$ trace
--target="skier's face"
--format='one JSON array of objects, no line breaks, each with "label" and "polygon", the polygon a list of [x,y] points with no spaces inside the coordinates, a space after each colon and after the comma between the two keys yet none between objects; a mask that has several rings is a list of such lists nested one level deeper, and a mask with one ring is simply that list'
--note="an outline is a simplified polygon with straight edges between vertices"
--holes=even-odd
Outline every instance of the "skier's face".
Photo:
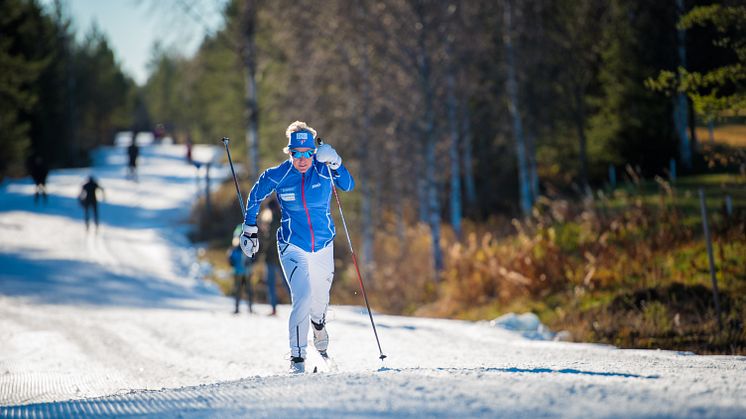
[{"label": "skier's face", "polygon": [[[292,161],[293,165],[299,172],[304,173],[311,167],[313,156],[307,157],[293,157],[292,155],[295,154],[291,152],[291,156]],[[296,152],[303,152],[313,150],[310,148],[296,148],[291,151]]]}]

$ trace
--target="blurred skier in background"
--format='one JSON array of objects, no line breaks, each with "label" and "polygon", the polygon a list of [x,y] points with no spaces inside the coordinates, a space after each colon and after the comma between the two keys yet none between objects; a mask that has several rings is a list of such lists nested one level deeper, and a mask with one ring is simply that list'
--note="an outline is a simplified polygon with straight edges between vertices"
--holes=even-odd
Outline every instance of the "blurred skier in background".
[{"label": "blurred skier in background", "polygon": [[241,228],[239,225],[238,230],[238,234],[234,234],[232,248],[228,250],[228,261],[233,269],[235,306],[234,314],[238,314],[240,302],[245,288],[247,296],[248,313],[253,313],[253,291],[251,281],[251,277],[253,260],[243,253],[239,245],[239,236],[241,232]]},{"label": "blurred skier in background", "polygon": [[42,200],[46,204],[47,200],[46,181],[49,171],[49,169],[45,161],[41,155],[37,154],[32,154],[27,161],[27,169],[35,184],[34,203],[36,205],[41,195]]},{"label": "blurred skier in background", "polygon": [[290,156],[284,163],[264,171],[254,185],[248,197],[240,245],[246,255],[253,256],[259,249],[257,218],[261,202],[275,191],[281,210],[281,221],[277,236],[279,257],[284,276],[291,290],[292,308],[289,319],[290,371],[296,373],[304,372],[308,332],[312,324],[314,346],[326,360],[329,338],[325,323],[330,291],[334,273],[333,241],[336,233],[330,210],[332,190],[331,181],[342,191],[351,191],[354,186],[354,181],[337,152],[328,144],[316,146],[316,131],[304,122],[295,121],[286,128],[287,145],[283,151]]},{"label": "blurred skier in background", "polygon": [[131,144],[127,147],[128,163],[128,178],[135,180],[137,180],[137,161],[139,154],[139,148],[136,143],[136,138],[137,132],[133,136]]},{"label": "blurred skier in background", "polygon": [[187,162],[190,164],[194,163],[193,162],[192,153],[193,146],[193,142],[191,136],[192,135],[187,135],[186,143],[185,145],[186,149],[186,153],[185,157]]},{"label": "blurred skier in background", "polygon": [[[261,231],[262,241],[266,244],[263,246],[265,261],[265,280],[267,288],[267,294],[268,302],[272,308],[270,315],[276,315],[278,300],[276,289],[276,277],[281,274],[277,246],[277,232],[280,227],[280,220],[281,218],[280,207],[276,199],[271,198],[266,208],[261,213],[259,217],[261,222]],[[286,282],[282,281],[284,285],[287,286]],[[288,288],[288,295],[290,293]]]},{"label": "blurred skier in background", "polygon": [[97,231],[99,225],[98,204],[97,191],[100,190],[102,195],[102,200],[105,198],[104,193],[104,189],[96,182],[95,177],[91,175],[83,186],[78,200],[84,209],[84,217],[87,232],[89,229],[90,212],[92,212],[96,229]]},{"label": "blurred skier in background", "polygon": [[154,144],[162,144],[166,135],[166,129],[164,125],[165,124],[160,123],[158,124],[157,124],[153,132],[154,138]]}]

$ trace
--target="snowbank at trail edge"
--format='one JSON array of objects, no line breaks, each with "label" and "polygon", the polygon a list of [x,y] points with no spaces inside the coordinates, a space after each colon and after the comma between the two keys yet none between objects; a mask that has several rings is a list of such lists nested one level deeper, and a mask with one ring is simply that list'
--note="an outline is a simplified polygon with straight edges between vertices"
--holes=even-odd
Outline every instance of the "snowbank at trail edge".
[{"label": "snowbank at trail edge", "polygon": [[552,332],[548,327],[541,323],[537,315],[533,313],[516,314],[511,312],[503,315],[490,321],[489,324],[494,327],[498,327],[515,332],[527,339],[538,340],[572,341],[570,333],[566,331]]}]

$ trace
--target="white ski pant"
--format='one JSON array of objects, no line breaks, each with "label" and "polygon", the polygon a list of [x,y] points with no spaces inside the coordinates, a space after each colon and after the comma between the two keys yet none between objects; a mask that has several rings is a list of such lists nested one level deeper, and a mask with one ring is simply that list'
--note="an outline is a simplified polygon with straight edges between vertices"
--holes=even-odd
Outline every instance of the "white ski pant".
[{"label": "white ski pant", "polygon": [[289,340],[291,352],[291,356],[305,358],[310,324],[309,319],[317,323],[324,323],[329,300],[334,271],[333,244],[330,244],[326,247],[316,252],[307,252],[294,245],[279,243],[278,247],[280,254],[280,260],[284,275],[291,291],[292,308],[289,320]]}]

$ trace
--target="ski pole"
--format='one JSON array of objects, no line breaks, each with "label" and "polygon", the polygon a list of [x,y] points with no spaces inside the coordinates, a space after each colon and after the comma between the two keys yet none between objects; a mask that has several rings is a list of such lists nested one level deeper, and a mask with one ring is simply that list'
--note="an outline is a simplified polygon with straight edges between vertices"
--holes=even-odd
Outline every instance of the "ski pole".
[{"label": "ski pole", "polygon": [[241,210],[242,216],[245,216],[245,210],[242,195],[240,191],[239,186],[232,161],[229,149],[229,141],[230,141],[228,137],[223,137],[222,140],[223,144],[224,144],[232,174],[237,194],[238,200]]},{"label": "ski pole", "polygon": [[[374,321],[362,278],[355,253],[352,244],[346,223],[341,203],[335,186],[331,169],[327,163],[328,174],[329,173],[331,187],[337,203],[344,228],[355,268],[368,313],[379,351],[379,359],[384,360],[387,356],[383,354],[380,342]],[[325,144],[321,138],[317,138],[317,142],[319,146]]]}]

